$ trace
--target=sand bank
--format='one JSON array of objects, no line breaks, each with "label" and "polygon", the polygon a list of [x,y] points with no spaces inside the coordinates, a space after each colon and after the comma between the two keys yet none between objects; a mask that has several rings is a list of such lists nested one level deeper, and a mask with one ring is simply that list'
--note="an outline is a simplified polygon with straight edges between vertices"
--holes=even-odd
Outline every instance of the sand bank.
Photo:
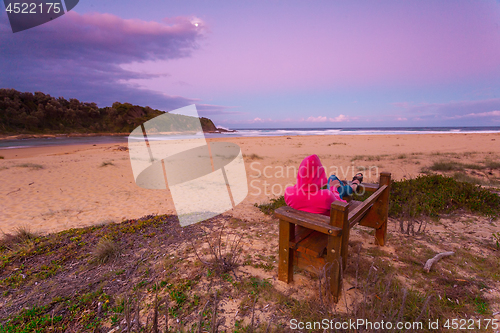
[{"label": "sand bank", "polygon": [[[117,222],[124,219],[135,218],[150,214],[168,214],[175,213],[169,190],[146,190],[135,185],[127,151],[119,150],[120,144],[98,144],[0,150],[0,184],[0,231],[9,232],[21,225],[29,226],[33,231],[52,232],[69,228],[102,223]],[[262,219],[262,214],[252,205],[264,202],[282,194],[286,186],[295,183],[296,170],[302,159],[311,154],[318,154],[327,171],[349,179],[360,170],[365,173],[365,181],[376,181],[380,171],[390,171],[395,179],[417,177],[422,169],[436,161],[447,160],[468,163],[499,159],[500,153],[500,133],[488,134],[459,134],[336,136],[248,137],[214,139],[210,141],[229,141],[238,144],[244,153],[249,187],[249,193],[246,199],[228,214],[249,220]]]}]

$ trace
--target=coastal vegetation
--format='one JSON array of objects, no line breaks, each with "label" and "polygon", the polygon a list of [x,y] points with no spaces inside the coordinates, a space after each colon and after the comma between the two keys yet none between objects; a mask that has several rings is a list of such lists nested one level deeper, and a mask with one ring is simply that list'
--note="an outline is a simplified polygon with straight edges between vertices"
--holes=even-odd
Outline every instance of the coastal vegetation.
[{"label": "coastal vegetation", "polygon": [[[130,104],[117,102],[108,107],[98,107],[96,103],[81,102],[73,98],[68,100],[62,97],[56,98],[41,92],[20,92],[13,89],[0,89],[0,135],[29,134],[94,133],[129,133],[148,120],[166,113],[159,110]],[[200,119],[203,130],[207,132],[218,130],[210,119],[202,117]],[[172,116],[171,121],[181,121],[176,117]]]},{"label": "coastal vegetation", "polygon": [[[337,322],[361,319],[426,323],[439,320],[443,325],[448,318],[475,318],[475,322],[494,317],[498,300],[492,293],[499,278],[500,253],[497,245],[470,237],[467,248],[449,232],[440,236],[425,234],[418,237],[390,233],[391,251],[369,245],[355,238],[349,243],[352,252],[344,275],[347,286],[343,291],[343,298],[349,294],[348,306],[342,305],[345,299],[334,305],[325,290],[325,276],[316,277],[305,271],[297,271],[309,282],[299,287],[309,290],[309,296],[301,296],[295,285],[286,288],[272,279],[277,273],[277,258],[278,224],[264,221],[251,223],[228,216],[218,216],[200,224],[181,228],[176,217],[172,215],[150,216],[142,218],[69,230],[47,235],[37,235],[24,228],[4,237],[0,243],[0,291],[2,295],[2,314],[0,318],[0,332],[59,332],[68,331],[111,332],[288,332],[292,318],[307,322],[321,321],[325,317]],[[444,246],[457,254],[442,261],[428,274],[422,270],[423,264]],[[262,244],[257,252],[248,242]],[[433,331],[424,326],[423,332]]]}]

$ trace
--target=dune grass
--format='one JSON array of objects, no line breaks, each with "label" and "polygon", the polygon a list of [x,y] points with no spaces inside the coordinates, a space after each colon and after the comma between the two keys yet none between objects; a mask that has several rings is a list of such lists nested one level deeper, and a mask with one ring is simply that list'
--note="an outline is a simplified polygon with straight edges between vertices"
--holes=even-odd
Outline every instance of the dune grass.
[{"label": "dune grass", "polygon": [[382,154],[384,155],[355,155],[355,156],[351,158],[351,162],[358,160],[371,161],[379,161],[382,159],[383,159],[389,155],[386,154]]},{"label": "dune grass", "polygon": [[120,250],[118,244],[114,241],[108,238],[102,238],[98,243],[93,253],[93,257],[97,262],[104,263],[108,261],[113,258],[116,258],[119,254]]},{"label": "dune grass", "polygon": [[15,165],[13,166],[17,167],[25,168],[36,169],[44,169],[44,166],[39,164],[31,163],[24,163]]},{"label": "dune grass", "polygon": [[438,162],[434,162],[428,169],[432,171],[461,171],[463,170],[463,166],[459,163],[451,161],[440,161]]},{"label": "dune grass", "polygon": [[247,155],[243,155],[244,158],[251,160],[262,160],[263,158],[263,157],[257,154],[253,153],[254,154]]},{"label": "dune grass", "polygon": [[4,159],[4,156],[0,156],[0,159]]},{"label": "dune grass", "polygon": [[464,182],[479,185],[487,185],[490,183],[484,180],[477,177],[474,177],[467,174],[463,172],[456,172],[453,174],[453,178],[458,181],[460,182]]},{"label": "dune grass", "polygon": [[487,160],[486,162],[485,160],[485,165],[487,168],[494,169],[500,169],[500,163],[499,161],[495,161]]},{"label": "dune grass", "polygon": [[429,168],[428,166],[428,170],[435,171],[440,171],[444,172],[451,171],[462,171],[466,169],[477,170],[483,170],[491,166],[471,163],[462,163],[454,161],[445,160],[441,160],[441,161],[434,162]]},{"label": "dune grass", "polygon": [[39,234],[31,231],[29,227],[25,226],[18,226],[13,233],[3,233],[3,237],[0,240],[0,249],[11,248],[15,245],[23,244],[35,240],[39,235]]},{"label": "dune grass", "polygon": [[100,166],[100,167],[113,166],[114,166],[114,163],[110,161],[104,161]]}]

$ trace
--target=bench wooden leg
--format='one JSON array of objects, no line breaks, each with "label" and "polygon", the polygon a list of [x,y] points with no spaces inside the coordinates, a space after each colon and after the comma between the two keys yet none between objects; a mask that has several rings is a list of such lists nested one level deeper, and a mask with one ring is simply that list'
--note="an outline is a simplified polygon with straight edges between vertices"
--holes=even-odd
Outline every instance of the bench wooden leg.
[{"label": "bench wooden leg", "polygon": [[289,283],[293,281],[293,251],[290,250],[289,244],[290,240],[294,238],[295,234],[295,225],[285,221],[280,220],[279,225],[279,256],[278,275],[278,279],[284,282]]},{"label": "bench wooden leg", "polygon": [[348,212],[349,204],[341,202],[334,202],[331,207],[330,218],[330,225],[337,227],[342,229],[342,233],[339,237],[332,236],[328,236],[327,255],[326,263],[331,267],[330,276],[330,289],[336,303],[337,302],[341,292],[342,278],[342,272],[345,268],[347,263],[349,232]]},{"label": "bench wooden leg", "polygon": [[328,236],[328,240],[326,262],[326,276],[330,279],[329,283],[330,289],[334,299],[334,302],[338,302],[340,295],[341,291],[342,277],[340,266],[342,261],[341,250],[342,242],[341,237]]},{"label": "bench wooden leg", "polygon": [[379,246],[383,246],[386,244],[387,226],[387,219],[382,225],[382,226],[375,230],[375,236],[376,242]]},{"label": "bench wooden leg", "polygon": [[362,219],[359,223],[360,225],[370,227],[375,229],[375,243],[383,247],[386,243],[387,226],[388,218],[389,201],[391,178],[391,173],[382,172],[380,175],[379,186],[387,185],[387,187],[375,203],[370,210]]},{"label": "bench wooden leg", "polygon": [[390,190],[391,180],[391,173],[382,172],[380,175],[379,186],[387,185],[386,189],[383,193],[380,198],[380,204],[378,208],[379,218],[383,223],[376,229],[375,234],[375,240],[378,245],[383,246],[386,244],[387,226],[388,219],[389,201]]}]

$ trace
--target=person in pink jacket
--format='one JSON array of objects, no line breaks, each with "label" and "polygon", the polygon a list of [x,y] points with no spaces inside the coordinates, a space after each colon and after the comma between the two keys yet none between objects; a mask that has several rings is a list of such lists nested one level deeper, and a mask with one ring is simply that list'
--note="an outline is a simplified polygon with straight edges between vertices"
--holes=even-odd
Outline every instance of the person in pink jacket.
[{"label": "person in pink jacket", "polygon": [[[286,188],[284,196],[286,204],[295,209],[312,213],[322,214],[329,216],[331,204],[335,201],[347,202],[342,197],[352,194],[355,190],[357,185],[361,183],[363,176],[361,173],[356,174],[351,185],[345,185],[334,175],[327,180],[325,170],[320,161],[317,155],[312,155],[305,158],[300,164],[297,176],[297,184]],[[326,189],[322,188],[327,185]]]}]

